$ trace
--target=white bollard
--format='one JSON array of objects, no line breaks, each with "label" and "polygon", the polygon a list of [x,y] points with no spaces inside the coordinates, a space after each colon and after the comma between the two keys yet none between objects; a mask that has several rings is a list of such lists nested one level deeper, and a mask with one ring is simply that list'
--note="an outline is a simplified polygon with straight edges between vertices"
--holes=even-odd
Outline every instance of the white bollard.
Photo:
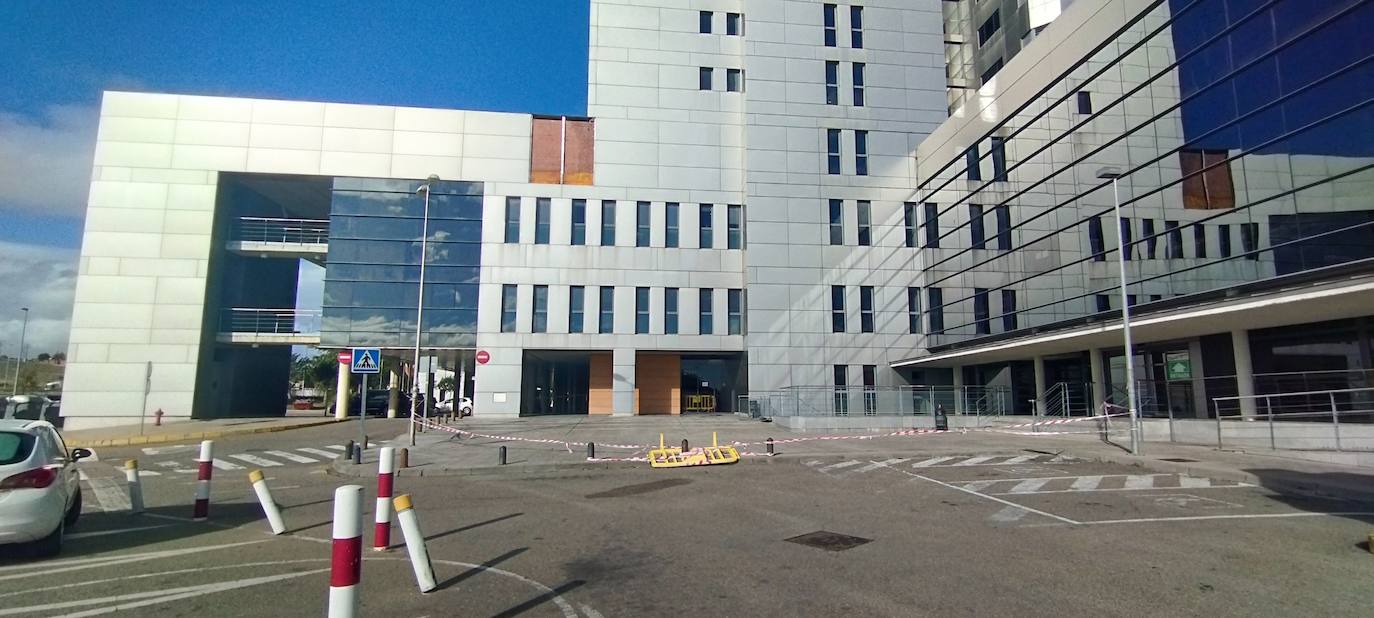
[{"label": "white bollard", "polygon": [[213,441],[206,440],[201,442],[200,455],[198,460],[198,478],[193,511],[193,520],[202,521],[208,518],[212,472],[213,452]]},{"label": "white bollard", "polygon": [[261,470],[252,470],[249,474],[249,479],[272,529],[274,535],[283,534],[286,530],[279,506],[275,502]]},{"label": "white bollard", "polygon": [[125,471],[128,487],[131,507],[130,512],[134,514],[138,514],[144,512],[144,506],[137,460],[132,459],[125,462]]},{"label": "white bollard", "polygon": [[374,544],[373,551],[385,551],[389,549],[391,528],[391,500],[393,493],[394,470],[395,458],[394,447],[380,447],[378,463],[378,484],[375,513]]},{"label": "white bollard", "polygon": [[360,588],[362,533],[362,499],[363,487],[356,485],[346,485],[336,489],[334,500],[331,568],[328,613],[328,618],[357,618],[360,608]]},{"label": "white bollard", "polygon": [[409,495],[403,494],[394,498],[394,504],[401,527],[409,556],[420,591],[426,593],[434,590],[437,586],[431,562],[427,552],[423,535]]}]

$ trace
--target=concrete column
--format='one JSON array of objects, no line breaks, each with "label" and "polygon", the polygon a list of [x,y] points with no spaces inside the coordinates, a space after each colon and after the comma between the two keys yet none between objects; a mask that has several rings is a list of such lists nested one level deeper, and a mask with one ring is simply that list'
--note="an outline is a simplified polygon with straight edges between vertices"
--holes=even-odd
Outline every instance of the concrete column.
[{"label": "concrete column", "polygon": [[1105,405],[1108,386],[1106,381],[1101,348],[1094,348],[1089,350],[1090,360],[1090,371],[1092,387],[1093,414],[1102,414]]},{"label": "concrete column", "polygon": [[1256,402],[1253,398],[1246,398],[1254,395],[1254,382],[1250,348],[1247,330],[1240,329],[1231,331],[1237,388],[1237,393],[1240,397],[1240,408],[1243,417],[1249,419],[1253,418],[1257,415]]},{"label": "concrete column", "polygon": [[1043,356],[1035,356],[1033,360],[1035,392],[1035,410],[1032,412],[1037,412],[1042,415],[1045,413],[1045,392],[1047,388],[1046,379],[1045,363]]},{"label": "concrete column", "polygon": [[612,357],[612,405],[613,415],[620,416],[634,415],[638,413],[635,405],[636,363],[636,349],[614,349]]},{"label": "concrete column", "polygon": [[956,366],[952,368],[952,383],[954,387],[954,414],[963,414],[965,406],[964,386],[962,370],[962,366]]},{"label": "concrete column", "polygon": [[339,370],[337,382],[335,414],[336,419],[341,420],[347,418],[349,412],[351,379],[351,368],[349,364],[345,363],[339,363]]},{"label": "concrete column", "polygon": [[387,418],[395,418],[398,416],[399,394],[399,383],[395,366],[388,373],[388,399]]},{"label": "concrete column", "polygon": [[458,362],[459,366],[458,392],[456,402],[461,402],[462,398],[467,397],[466,384],[467,380],[466,363],[466,350],[460,350]]},{"label": "concrete column", "polygon": [[1205,374],[1201,344],[1200,339],[1195,339],[1189,342],[1189,356],[1191,365],[1194,418],[1208,418],[1208,411],[1211,406],[1208,396],[1206,383],[1204,378]]}]

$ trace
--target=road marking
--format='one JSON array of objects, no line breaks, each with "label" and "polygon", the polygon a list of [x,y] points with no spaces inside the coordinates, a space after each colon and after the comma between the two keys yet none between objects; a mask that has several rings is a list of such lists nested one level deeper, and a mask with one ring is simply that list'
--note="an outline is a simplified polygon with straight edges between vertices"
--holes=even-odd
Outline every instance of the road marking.
[{"label": "road marking", "polygon": [[985,480],[983,481],[978,481],[966,483],[962,486],[966,489],[977,492],[981,491],[1002,481],[998,480]]},{"label": "road marking", "polygon": [[894,458],[879,462],[875,461],[872,462],[868,465],[854,470],[854,473],[860,474],[881,468],[889,467],[900,463],[907,460],[906,458]]},{"label": "road marking", "polygon": [[80,480],[84,481],[88,481],[90,478],[84,470],[78,470],[78,475]]},{"label": "road marking", "polygon": [[1018,506],[1008,506],[989,517],[990,520],[1003,523],[1008,523],[1020,520],[1029,512],[1025,509]]},{"label": "road marking", "polygon": [[820,460],[813,460],[811,461],[805,462],[805,466],[806,465],[810,467],[814,467],[823,464],[824,462]]},{"label": "road marking", "polygon": [[583,614],[588,618],[604,618],[604,616],[600,613],[586,604],[582,604],[581,607]]},{"label": "road marking", "polygon": [[228,456],[257,466],[266,467],[273,467],[283,465],[278,462],[248,454],[234,454]]},{"label": "road marking", "polygon": [[848,460],[820,468],[821,472],[840,469],[861,464],[861,461],[853,460]]},{"label": "road marking", "polygon": [[330,460],[338,457],[338,453],[327,451],[322,449],[308,448],[297,448],[296,450],[320,456]]},{"label": "road marking", "polygon": [[130,499],[123,489],[114,480],[107,478],[87,478],[86,481],[92,490],[100,509],[106,512],[123,511],[131,508]]},{"label": "road marking", "polygon": [[212,462],[213,468],[224,470],[241,470],[245,467],[216,458]]},{"label": "road marking", "polygon": [[73,533],[65,534],[64,538],[68,540],[96,537],[122,533],[169,527],[174,524],[162,524],[156,525],[146,526],[87,532]]},{"label": "road marking", "polygon": [[1079,523],[1094,525],[1105,524],[1138,523],[1184,521],[1194,521],[1240,519],[1288,518],[1293,517],[1324,517],[1328,516],[1351,517],[1365,517],[1374,516],[1374,512],[1294,512],[1290,513],[1240,514],[1195,516],[1184,516],[1088,521]]},{"label": "road marking", "polygon": [[279,451],[274,450],[270,451],[264,451],[264,454],[285,459],[299,463],[317,463],[318,460],[291,453],[284,451]]},{"label": "road marking", "polygon": [[1035,460],[1041,456],[1037,455],[1024,455],[1020,456],[1014,457],[1002,463],[1002,465],[1008,465],[1024,463]]},{"label": "road marking", "polygon": [[1196,477],[1184,475],[1179,475],[1179,486],[1182,488],[1205,488],[1213,486],[1210,478]]},{"label": "road marking", "polygon": [[1154,487],[1154,480],[1156,475],[1127,475],[1123,489],[1127,490],[1142,489],[1149,489]]},{"label": "road marking", "polygon": [[312,558],[310,559],[299,559],[245,563],[228,565],[206,566],[132,575],[126,575],[118,577],[85,581],[0,593],[0,598],[56,590],[73,588],[142,579],[218,570],[259,567],[312,562],[321,562],[325,559]]},{"label": "road marking", "polygon": [[1089,491],[1097,488],[1103,480],[1104,476],[1083,476],[1074,481],[1070,488],[1071,491]]},{"label": "road marking", "polygon": [[[0,616],[22,613],[41,612],[56,609],[63,609],[105,603],[114,603],[104,607],[63,615],[67,618],[75,618],[113,613],[118,611],[158,604],[220,592],[291,579],[314,574],[328,572],[329,568],[308,571],[234,580],[230,581],[135,593],[128,593],[99,598],[53,603],[43,605],[6,609],[0,610]],[[126,603],[126,601],[144,599],[133,603]]]},{"label": "road marking", "polygon": [[1025,493],[1032,493],[1049,483],[1051,479],[1032,479],[1023,481],[1013,487],[1009,492],[1014,494]]},{"label": "road marking", "polygon": [[919,474],[908,472],[901,470],[904,473],[916,478],[940,485],[1009,506],[1021,509],[1055,520],[1070,524],[1079,524],[1080,522],[1064,517],[1036,509],[1017,504],[1010,501],[974,491],[955,485],[941,481]]},{"label": "road marking", "polygon": [[27,569],[29,572],[0,576],[0,581],[33,577],[44,577],[65,572],[145,561],[154,559],[172,557],[266,542],[267,539],[232,543],[203,547],[168,550],[138,554],[66,561],[44,565],[49,568],[35,570],[32,565],[22,565],[18,567],[0,567],[0,571],[16,568]]},{"label": "road marking", "polygon": [[344,445],[328,445],[323,448],[330,449],[340,451],[346,450]]},{"label": "road marking", "polygon": [[139,469],[139,477],[151,477],[160,476],[163,474],[157,471],[149,470],[145,470]]},{"label": "road marking", "polygon": [[952,456],[948,456],[946,457],[938,457],[929,459],[916,463],[911,466],[916,468],[933,466],[940,463],[957,458]]},{"label": "road marking", "polygon": [[188,444],[186,445],[180,445],[160,447],[146,447],[141,449],[144,454],[152,456],[166,454],[193,451],[199,449],[199,444]]},{"label": "road marking", "polygon": [[967,459],[963,461],[950,465],[955,466],[966,466],[975,465],[998,458],[995,456],[981,456]]}]

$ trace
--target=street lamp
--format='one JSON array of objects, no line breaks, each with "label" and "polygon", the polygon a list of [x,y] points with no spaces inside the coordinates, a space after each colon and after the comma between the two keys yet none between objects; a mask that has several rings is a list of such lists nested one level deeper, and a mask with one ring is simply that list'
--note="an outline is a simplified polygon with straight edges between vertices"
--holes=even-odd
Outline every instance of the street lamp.
[{"label": "street lamp", "polygon": [[17,390],[20,371],[23,359],[27,326],[30,308],[24,307],[20,309],[24,315],[20,341],[14,375],[14,379],[11,396],[17,395]]},{"label": "street lamp", "polygon": [[1123,173],[1118,167],[1105,167],[1098,170],[1096,176],[1100,179],[1110,179],[1112,183],[1118,244],[1117,259],[1119,274],[1119,298],[1122,319],[1127,386],[1128,408],[1130,423],[1130,450],[1133,455],[1139,455],[1140,443],[1140,425],[1137,407],[1137,389],[1134,373],[1133,350],[1126,276],[1125,253],[1128,249],[1125,245],[1121,222],[1121,204],[1119,194],[1119,180]]},{"label": "street lamp", "polygon": [[[421,405],[421,386],[419,380],[420,351],[423,310],[423,295],[427,254],[428,222],[430,195],[432,191],[432,185],[441,179],[437,174],[431,174],[423,185],[416,189],[416,193],[424,192],[424,203],[419,276],[416,327],[414,350],[412,411],[409,429],[410,446],[416,446],[416,426],[417,406]],[[427,406],[425,418],[427,422]]]}]

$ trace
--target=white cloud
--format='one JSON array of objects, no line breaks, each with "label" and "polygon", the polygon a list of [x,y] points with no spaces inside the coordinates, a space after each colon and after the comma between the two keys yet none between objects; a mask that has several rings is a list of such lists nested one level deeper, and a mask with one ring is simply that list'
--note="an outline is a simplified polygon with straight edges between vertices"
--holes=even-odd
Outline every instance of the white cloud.
[{"label": "white cloud", "polygon": [[0,310],[0,340],[5,354],[13,355],[17,352],[23,323],[22,307],[30,307],[26,344],[30,356],[45,352],[66,352],[78,265],[78,250],[29,245],[0,241]]},{"label": "white cloud", "polygon": [[83,218],[86,208],[99,113],[97,107],[81,105],[56,105],[47,107],[42,118],[0,110],[0,206],[52,216]]}]

